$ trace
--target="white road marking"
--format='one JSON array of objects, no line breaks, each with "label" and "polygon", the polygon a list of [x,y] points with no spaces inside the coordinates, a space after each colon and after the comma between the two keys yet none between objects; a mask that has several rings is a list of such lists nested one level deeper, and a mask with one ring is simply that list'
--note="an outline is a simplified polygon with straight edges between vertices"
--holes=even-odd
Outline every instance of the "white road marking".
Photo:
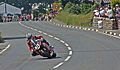
[{"label": "white road marking", "polygon": [[59,40],[61,40],[59,38],[55,37],[54,38],[54,39]]},{"label": "white road marking", "polygon": [[104,33],[109,33],[107,31]]},{"label": "white road marking", "polygon": [[76,30],[78,28],[76,25]]},{"label": "white road marking", "polygon": [[10,43],[6,48],[1,51],[0,54],[1,54],[5,51],[10,47]]},{"label": "white road marking", "polygon": [[68,28],[70,26],[67,25],[66,27]]},{"label": "white road marking", "polygon": [[42,31],[39,31],[37,32],[42,33]]},{"label": "white road marking", "polygon": [[68,27],[71,28],[71,26]]},{"label": "white road marking", "polygon": [[84,29],[87,30],[87,28]]},{"label": "white road marking", "polygon": [[26,27],[29,29],[31,27]]},{"label": "white road marking", "polygon": [[65,45],[66,46],[68,47],[69,46],[66,42]]},{"label": "white road marking", "polygon": [[64,28],[66,25],[63,25]]},{"label": "white road marking", "polygon": [[57,65],[52,68],[55,69],[61,66],[64,62],[62,62]]},{"label": "white road marking", "polygon": [[57,25],[60,26],[60,24]]},{"label": "white road marking", "polygon": [[45,35],[49,35],[48,34],[44,32],[43,34]]},{"label": "white road marking", "polygon": [[37,31],[39,30],[35,29],[33,30]]},{"label": "white road marking", "polygon": [[66,43],[62,40],[60,40],[61,43]]},{"label": "white road marking", "polygon": [[49,37],[54,37],[51,35],[49,35]]},{"label": "white road marking", "polygon": [[94,29],[91,30],[94,31]]},{"label": "white road marking", "polygon": [[32,30],[34,29],[32,28],[31,28]]},{"label": "white road marking", "polygon": [[120,37],[108,34],[101,32],[97,32],[99,33],[110,36],[112,36],[112,37],[120,39]]},{"label": "white road marking", "polygon": [[69,55],[72,55],[72,51],[69,51]]},{"label": "white road marking", "polygon": [[89,27],[88,30],[91,30]]},{"label": "white road marking", "polygon": [[117,33],[114,33],[114,35],[117,35]]},{"label": "white road marking", "polygon": [[74,26],[71,27],[74,28]]},{"label": "white road marking", "polygon": [[79,29],[82,29],[82,27],[79,27]]},{"label": "white road marking", "polygon": [[66,47],[69,49],[67,50],[72,50],[71,47]]},{"label": "white road marking", "polygon": [[112,35],[112,32],[109,33]]},{"label": "white road marking", "polygon": [[95,31],[98,32],[98,30]]},{"label": "white road marking", "polygon": [[66,62],[67,61],[72,57],[70,56],[68,56],[64,61]]}]

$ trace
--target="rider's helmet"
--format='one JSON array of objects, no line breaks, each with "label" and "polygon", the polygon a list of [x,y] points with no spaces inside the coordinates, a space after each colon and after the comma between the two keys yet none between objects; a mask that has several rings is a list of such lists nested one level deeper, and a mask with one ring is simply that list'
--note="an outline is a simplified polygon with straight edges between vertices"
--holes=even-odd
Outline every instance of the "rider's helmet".
[{"label": "rider's helmet", "polygon": [[32,38],[33,35],[29,33],[25,35],[27,36],[26,37],[28,40]]}]

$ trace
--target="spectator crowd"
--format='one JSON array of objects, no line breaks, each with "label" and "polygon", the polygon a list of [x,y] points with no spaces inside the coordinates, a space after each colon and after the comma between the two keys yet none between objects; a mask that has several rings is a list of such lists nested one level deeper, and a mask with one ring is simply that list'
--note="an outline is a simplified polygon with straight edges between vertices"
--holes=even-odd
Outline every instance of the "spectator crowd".
[{"label": "spectator crowd", "polygon": [[[94,16],[99,17],[107,17],[111,19],[112,18],[113,18],[112,12],[112,8],[111,5],[107,5],[109,6],[102,6],[101,8],[95,7],[97,8],[93,11],[94,15]],[[118,18],[120,18],[120,8],[118,4],[116,4],[115,8],[113,8],[114,13],[115,11],[115,16]]]}]

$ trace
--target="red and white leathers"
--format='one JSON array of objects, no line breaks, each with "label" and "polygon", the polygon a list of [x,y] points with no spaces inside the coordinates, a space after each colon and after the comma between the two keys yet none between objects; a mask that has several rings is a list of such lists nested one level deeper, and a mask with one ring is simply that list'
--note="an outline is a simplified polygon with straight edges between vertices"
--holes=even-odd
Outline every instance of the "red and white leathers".
[{"label": "red and white leathers", "polygon": [[27,43],[30,49],[30,51],[34,51],[34,49],[32,49],[36,46],[32,45],[31,39],[33,39],[36,40],[38,39],[42,41],[40,42],[43,42],[47,44],[49,47],[49,44],[42,36],[38,35],[34,35],[31,37],[33,38],[29,39],[28,39]]}]

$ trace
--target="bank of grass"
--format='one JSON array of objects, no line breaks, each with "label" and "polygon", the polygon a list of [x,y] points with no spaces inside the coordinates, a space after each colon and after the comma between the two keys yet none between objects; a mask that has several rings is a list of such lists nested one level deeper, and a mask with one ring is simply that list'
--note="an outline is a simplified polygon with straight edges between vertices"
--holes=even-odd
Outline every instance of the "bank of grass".
[{"label": "bank of grass", "polygon": [[0,43],[3,43],[4,42],[1,35],[1,31],[0,33]]},{"label": "bank of grass", "polygon": [[80,26],[87,27],[91,27],[92,24],[90,23],[92,23],[93,13],[83,14],[78,15],[69,13],[64,11],[61,11],[56,17],[55,19],[68,25]]}]

